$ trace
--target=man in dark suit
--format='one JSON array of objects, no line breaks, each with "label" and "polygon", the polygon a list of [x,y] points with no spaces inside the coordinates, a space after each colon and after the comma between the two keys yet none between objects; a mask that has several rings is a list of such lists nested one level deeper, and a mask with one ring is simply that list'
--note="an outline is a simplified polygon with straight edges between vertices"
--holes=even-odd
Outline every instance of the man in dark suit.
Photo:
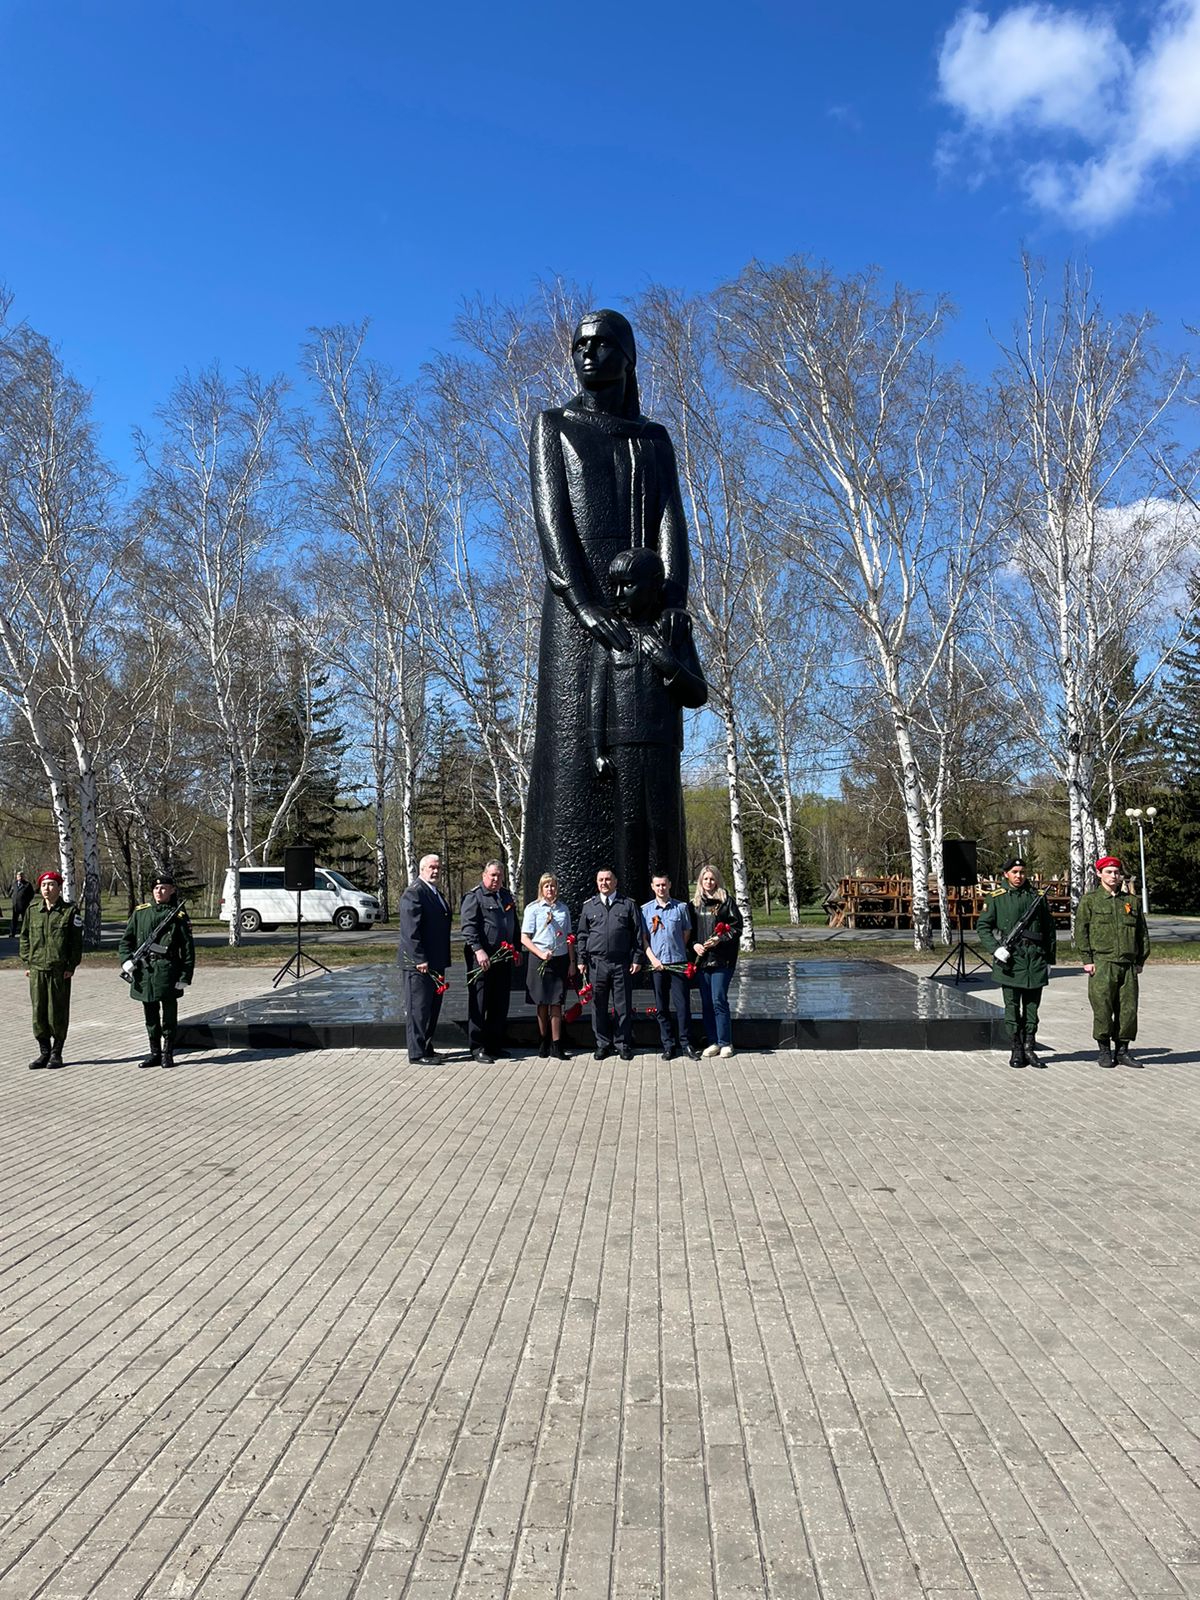
[{"label": "man in dark suit", "polygon": [[437,886],[441,861],[435,853],[421,857],[418,878],[407,886],[400,901],[400,938],[398,956],[405,977],[407,1045],[410,1063],[436,1065],[437,1055],[431,1043],[440,1011],[451,954],[451,913]]},{"label": "man in dark suit", "polygon": [[12,910],[11,937],[19,937],[24,919],[25,913],[34,898],[34,889],[22,870],[17,869],[11,890]]},{"label": "man in dark suit", "polygon": [[[639,970],[643,945],[643,934],[639,910],[633,899],[617,894],[617,879],[611,867],[597,871],[597,895],[586,900],[582,909],[577,932],[577,954],[584,978],[593,984],[593,1018],[596,1043],[595,1059],[602,1060],[617,1051],[623,1061],[632,1061],[632,976]],[[619,1042],[613,1040],[610,1002],[616,1013]]]},{"label": "man in dark suit", "polygon": [[504,884],[502,863],[491,859],[483,868],[480,882],[464,896],[461,906],[461,932],[468,985],[468,1040],[472,1058],[489,1065],[505,1052],[504,1034],[508,1015],[513,965],[520,957],[494,959],[504,944],[517,952],[517,919],[513,896]]}]

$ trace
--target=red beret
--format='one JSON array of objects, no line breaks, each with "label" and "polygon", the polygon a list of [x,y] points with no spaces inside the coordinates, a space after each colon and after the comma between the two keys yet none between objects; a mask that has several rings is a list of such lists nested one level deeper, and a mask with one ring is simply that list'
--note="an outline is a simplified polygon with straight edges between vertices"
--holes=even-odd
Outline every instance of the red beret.
[{"label": "red beret", "polygon": [[37,881],[39,889],[43,881],[52,880],[57,882],[61,885],[63,881],[61,873],[56,870],[51,869],[43,872],[39,877]]},{"label": "red beret", "polygon": [[1122,863],[1119,857],[1112,855],[1105,855],[1096,860],[1095,865],[1095,869],[1098,873],[1104,868],[1110,866],[1122,867]]}]

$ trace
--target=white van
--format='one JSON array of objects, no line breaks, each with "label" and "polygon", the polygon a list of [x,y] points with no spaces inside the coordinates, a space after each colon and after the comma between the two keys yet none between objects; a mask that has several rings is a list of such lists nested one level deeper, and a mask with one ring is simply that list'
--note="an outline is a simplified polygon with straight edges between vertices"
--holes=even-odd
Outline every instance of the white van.
[{"label": "white van", "polygon": [[[227,870],[218,914],[222,920],[231,921],[234,898],[234,874],[240,875],[240,928],[246,933],[273,929],[282,924],[295,924],[297,915],[297,892],[284,888],[284,867],[246,867]],[[315,871],[315,889],[302,891],[301,903],[302,923],[331,923],[343,932],[372,924],[381,916],[378,898],[356,888],[341,872],[317,867]]]}]

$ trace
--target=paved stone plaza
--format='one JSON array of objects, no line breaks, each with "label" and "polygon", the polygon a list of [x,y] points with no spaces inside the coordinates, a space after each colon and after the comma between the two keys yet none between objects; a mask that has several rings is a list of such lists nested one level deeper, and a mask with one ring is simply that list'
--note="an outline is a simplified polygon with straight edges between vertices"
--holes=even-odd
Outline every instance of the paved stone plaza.
[{"label": "paved stone plaza", "polygon": [[[31,1073],[24,976],[0,973],[7,1026],[0,1051],[3,1253],[0,1287],[0,1598],[426,1600],[553,1596],[877,1600],[1200,1596],[1200,967],[1151,967],[1143,982],[1142,1072],[1095,1067],[1078,969],[1051,984],[1042,1039],[1060,1052],[1045,1071],[1012,1072],[1001,1053],[780,1052],[711,1063],[537,1061],[410,1070],[402,1052],[272,1054],[220,1049],[183,1057],[177,1071],[136,1071],[141,1018],[113,971],[80,971],[67,1071]],[[192,1010],[269,987],[268,969],[199,971]]]}]

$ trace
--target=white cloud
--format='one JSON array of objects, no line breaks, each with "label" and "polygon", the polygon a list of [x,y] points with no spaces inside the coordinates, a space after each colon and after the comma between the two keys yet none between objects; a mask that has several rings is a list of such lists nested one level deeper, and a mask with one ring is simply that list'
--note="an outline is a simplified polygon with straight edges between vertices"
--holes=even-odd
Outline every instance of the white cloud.
[{"label": "white cloud", "polygon": [[[1143,48],[1135,55],[1120,39],[1107,15],[1025,4],[1010,8],[993,21],[974,8],[961,12],[947,34],[939,56],[939,85],[943,99],[957,111],[978,142],[1018,141],[1017,166],[1025,190],[1037,204],[1085,227],[1108,225],[1150,197],[1156,180],[1200,152],[1200,0],[1167,0]],[[1041,147],[1037,158],[1021,159],[1019,140],[1035,134]],[[1056,153],[1045,146],[1056,135],[1066,148]]]},{"label": "white cloud", "polygon": [[939,60],[939,79],[943,97],[972,123],[989,130],[1000,129],[1020,118],[1031,127],[1060,128],[1087,133],[1104,126],[1111,116],[1112,91],[1130,68],[1128,54],[1108,20],[1042,6],[1020,5],[1001,15],[994,23],[977,9],[961,12],[946,37]]}]

